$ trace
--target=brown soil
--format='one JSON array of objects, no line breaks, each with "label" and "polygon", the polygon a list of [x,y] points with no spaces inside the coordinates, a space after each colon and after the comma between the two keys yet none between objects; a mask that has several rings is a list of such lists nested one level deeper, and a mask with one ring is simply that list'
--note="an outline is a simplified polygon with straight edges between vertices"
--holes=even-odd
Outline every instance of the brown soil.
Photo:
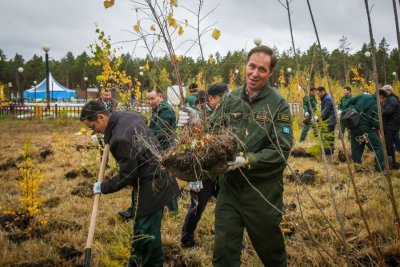
[{"label": "brown soil", "polygon": [[226,162],[234,159],[237,147],[237,142],[235,137],[228,132],[222,132],[218,134],[196,134],[182,135],[180,143],[166,152],[162,159],[162,166],[173,176],[185,181],[192,181],[214,179],[219,175],[225,172],[228,166]]}]

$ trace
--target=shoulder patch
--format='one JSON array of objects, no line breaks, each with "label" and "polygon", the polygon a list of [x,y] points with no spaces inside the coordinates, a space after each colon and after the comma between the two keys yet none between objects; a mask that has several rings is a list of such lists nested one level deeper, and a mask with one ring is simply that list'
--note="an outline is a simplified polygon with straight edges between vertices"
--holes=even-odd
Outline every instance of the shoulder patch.
[{"label": "shoulder patch", "polygon": [[287,114],[282,113],[278,113],[277,116],[277,121],[282,122],[289,123],[290,121],[290,116]]},{"label": "shoulder patch", "polygon": [[290,134],[290,128],[288,127],[283,127],[282,130],[282,132],[286,134]]}]

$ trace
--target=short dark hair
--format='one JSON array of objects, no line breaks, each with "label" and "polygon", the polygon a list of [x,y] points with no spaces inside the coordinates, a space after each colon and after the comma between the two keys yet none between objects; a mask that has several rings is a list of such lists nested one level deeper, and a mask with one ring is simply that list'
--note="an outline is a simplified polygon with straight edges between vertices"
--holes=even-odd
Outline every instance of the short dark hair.
[{"label": "short dark hair", "polygon": [[277,63],[277,59],[272,48],[269,47],[264,45],[260,45],[253,48],[248,52],[247,61],[249,61],[250,57],[255,53],[263,53],[270,56],[271,58],[270,69],[271,67],[271,72],[273,71]]},{"label": "short dark hair", "polygon": [[325,87],[321,86],[316,89],[320,92],[326,92]]},{"label": "short dark hair", "polygon": [[315,87],[311,87],[310,89],[310,93],[312,91],[316,91],[317,89]]},{"label": "short dark hair", "polygon": [[154,87],[149,89],[148,88],[148,92],[150,92],[154,91],[158,94],[164,95],[163,94],[163,92],[161,88],[157,86]]},{"label": "short dark hair", "polygon": [[191,83],[188,88],[189,88],[189,91],[192,92],[197,92],[198,88],[198,85],[195,83]]},{"label": "short dark hair", "polygon": [[379,89],[379,95],[385,97],[385,98],[388,97],[388,93],[385,91],[387,90]]},{"label": "short dark hair", "polygon": [[101,114],[109,116],[111,114],[110,113],[106,108],[104,104],[97,100],[91,100],[83,106],[80,117],[80,121],[82,121],[87,120],[92,122],[97,120],[97,114]]},{"label": "short dark hair", "polygon": [[195,105],[200,104],[208,103],[207,102],[207,95],[205,91],[200,91],[199,93],[198,91],[197,97],[195,103]]},{"label": "short dark hair", "polygon": [[351,92],[352,91],[350,86],[344,86],[343,88]]}]

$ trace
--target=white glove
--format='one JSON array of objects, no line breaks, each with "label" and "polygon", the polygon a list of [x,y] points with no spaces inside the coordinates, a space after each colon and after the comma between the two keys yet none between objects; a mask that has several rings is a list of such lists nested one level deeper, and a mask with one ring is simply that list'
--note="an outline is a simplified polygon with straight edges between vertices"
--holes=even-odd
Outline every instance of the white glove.
[{"label": "white glove", "polygon": [[314,118],[313,118],[315,122],[319,120],[317,119],[320,118],[316,115],[314,115]]},{"label": "white glove", "polygon": [[337,110],[337,115],[339,119],[342,113],[342,111],[341,110]]},{"label": "white glove", "polygon": [[195,191],[193,192],[197,192],[201,191],[202,188],[203,190],[203,186],[202,181],[198,181],[194,182],[189,182],[189,186],[190,190]]},{"label": "white glove", "polygon": [[307,117],[310,115],[309,112],[305,112],[304,116]]},{"label": "white glove", "polygon": [[188,106],[189,107],[185,107],[183,110],[179,111],[179,117],[177,126],[181,126],[185,125],[189,122],[193,124],[198,124],[200,120],[198,113],[193,109]]},{"label": "white glove", "polygon": [[234,170],[241,167],[245,166],[248,162],[243,156],[237,156],[234,161],[228,161],[227,163],[229,167],[228,166],[228,171]]},{"label": "white glove", "polygon": [[96,194],[101,194],[101,182],[96,182],[93,187],[93,193]]},{"label": "white glove", "polygon": [[182,110],[180,111],[179,112],[179,117],[177,125],[179,127],[181,127],[187,124],[188,124],[190,117],[188,112]]},{"label": "white glove", "polygon": [[98,138],[96,134],[95,134],[91,136],[92,141],[96,143],[100,142],[99,141]]}]

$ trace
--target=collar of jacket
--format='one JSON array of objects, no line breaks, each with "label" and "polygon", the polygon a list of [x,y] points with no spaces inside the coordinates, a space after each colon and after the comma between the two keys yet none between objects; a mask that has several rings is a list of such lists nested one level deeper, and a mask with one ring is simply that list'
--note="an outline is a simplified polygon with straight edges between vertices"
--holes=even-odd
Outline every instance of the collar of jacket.
[{"label": "collar of jacket", "polygon": [[249,99],[247,94],[246,91],[246,84],[240,89],[241,91],[242,99],[246,100],[248,102],[254,102],[258,101],[258,100],[266,97],[270,94],[272,90],[275,90],[267,85],[264,85],[260,90],[256,97],[255,97],[251,100]]},{"label": "collar of jacket", "polygon": [[104,132],[104,140],[105,144],[109,144],[110,138],[111,140],[112,132],[112,131],[116,124],[119,118],[120,113],[118,112],[112,112],[109,118],[109,119],[108,123]]}]

